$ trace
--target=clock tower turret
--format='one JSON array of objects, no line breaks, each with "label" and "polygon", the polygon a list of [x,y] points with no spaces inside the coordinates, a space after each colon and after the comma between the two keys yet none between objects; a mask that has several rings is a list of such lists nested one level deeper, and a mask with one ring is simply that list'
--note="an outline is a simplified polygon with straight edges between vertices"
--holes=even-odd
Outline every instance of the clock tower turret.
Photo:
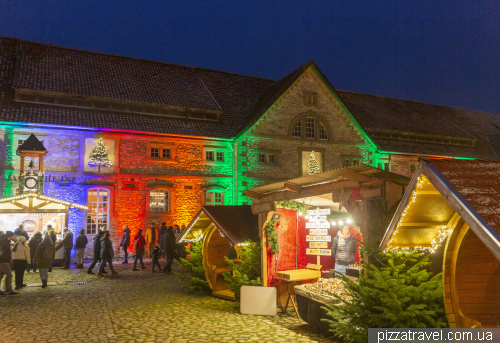
[{"label": "clock tower turret", "polygon": [[[16,152],[20,157],[20,166],[19,189],[19,194],[30,192],[34,192],[44,195],[44,157],[47,151],[43,145],[34,134],[31,134],[29,138],[20,146],[18,148]],[[31,159],[31,160],[28,166],[29,170],[25,170],[25,165],[26,159]],[[36,168],[35,159],[38,156],[38,169]]]}]

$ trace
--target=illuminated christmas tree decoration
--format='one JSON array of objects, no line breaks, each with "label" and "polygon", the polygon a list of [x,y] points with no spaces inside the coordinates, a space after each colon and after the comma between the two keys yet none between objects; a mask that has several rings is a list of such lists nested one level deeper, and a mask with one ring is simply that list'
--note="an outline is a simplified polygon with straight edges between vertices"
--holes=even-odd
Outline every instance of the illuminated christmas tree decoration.
[{"label": "illuminated christmas tree decoration", "polygon": [[100,172],[101,165],[103,167],[109,167],[113,165],[109,159],[109,157],[103,141],[100,137],[99,140],[96,145],[93,149],[90,156],[88,160],[88,165],[92,166],[93,167],[98,167],[98,172]]},{"label": "illuminated christmas tree decoration", "polygon": [[314,151],[311,151],[310,158],[308,164],[308,174],[311,175],[321,173],[321,169],[317,161],[315,156]]}]

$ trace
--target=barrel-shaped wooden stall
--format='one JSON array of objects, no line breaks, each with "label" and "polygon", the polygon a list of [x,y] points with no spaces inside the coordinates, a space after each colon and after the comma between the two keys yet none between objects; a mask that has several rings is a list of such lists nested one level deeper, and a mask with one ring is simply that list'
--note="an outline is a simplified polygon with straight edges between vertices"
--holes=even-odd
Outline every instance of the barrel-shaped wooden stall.
[{"label": "barrel-shaped wooden stall", "polygon": [[500,213],[500,207],[495,200],[500,200],[500,187],[496,193],[497,186],[500,182],[500,162],[447,160],[428,160],[422,161],[381,243],[381,247],[386,250],[420,250],[430,253],[434,271],[443,272],[444,303],[448,318],[449,326],[453,328],[496,327],[500,320],[500,234],[500,216],[494,213]]},{"label": "barrel-shaped wooden stall", "polygon": [[240,206],[205,206],[200,209],[188,226],[185,232],[178,238],[178,242],[186,242],[199,240],[203,238],[203,265],[206,269],[205,274],[214,296],[234,300],[234,294],[228,287],[221,274],[228,269],[225,257],[227,257],[237,264],[239,261],[239,251],[248,241],[259,242],[258,231],[258,217],[252,214],[251,206],[247,205]]}]

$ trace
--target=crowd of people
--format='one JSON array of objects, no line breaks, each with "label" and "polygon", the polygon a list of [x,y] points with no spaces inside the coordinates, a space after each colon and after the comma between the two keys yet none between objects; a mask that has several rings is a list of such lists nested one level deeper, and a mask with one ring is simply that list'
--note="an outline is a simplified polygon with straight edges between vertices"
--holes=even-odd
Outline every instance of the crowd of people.
[{"label": "crowd of people", "polygon": [[[34,273],[38,270],[42,284],[41,288],[46,288],[57,250],[64,249],[64,265],[61,269],[71,269],[71,250],[76,250],[75,268],[83,269],[85,250],[89,242],[84,230],[80,229],[75,244],[72,231],[65,228],[63,239],[56,246],[57,236],[50,225],[44,233],[36,232],[30,239],[28,234],[21,225],[14,231],[0,232],[0,286],[5,279],[5,291],[0,290],[0,296],[13,295],[19,294],[19,290],[26,286],[24,279],[24,273]],[[152,273],[155,273],[155,267],[167,274],[171,273],[173,260],[185,257],[185,248],[175,243],[177,238],[185,228],[182,224],[182,229],[177,225],[167,227],[164,221],[158,231],[154,223],[143,233],[143,229],[138,229],[132,240],[129,227],[124,227],[120,245],[123,250],[124,256],[123,264],[128,264],[129,250],[132,244],[134,255],[132,271],[139,271],[138,264],[140,264],[140,269],[145,269],[143,257],[152,258]],[[94,274],[93,270],[99,263],[97,276],[101,277],[107,273],[106,266],[110,269],[112,276],[117,274],[113,267],[114,250],[109,232],[100,230],[93,239],[93,260],[87,270],[87,274]],[[166,259],[166,265],[162,268],[160,264],[160,258]],[[15,288],[12,284],[12,272],[14,272]]]}]

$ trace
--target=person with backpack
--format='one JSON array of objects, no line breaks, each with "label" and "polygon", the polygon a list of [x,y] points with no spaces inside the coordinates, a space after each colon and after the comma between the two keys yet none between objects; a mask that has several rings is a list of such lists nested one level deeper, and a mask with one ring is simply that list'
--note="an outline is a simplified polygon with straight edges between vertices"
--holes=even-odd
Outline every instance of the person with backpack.
[{"label": "person with backpack", "polygon": [[146,269],[143,262],[143,258],[144,250],[146,243],[144,236],[142,235],[142,231],[140,228],[134,238],[134,242],[135,254],[133,267],[132,271],[139,271],[136,267],[137,263],[137,261],[140,261],[141,267],[141,269]]},{"label": "person with backpack", "polygon": [[77,263],[76,268],[81,269],[83,268],[83,263],[85,250],[87,243],[88,245],[88,240],[85,234],[84,233],[84,229],[79,229],[79,234],[76,239],[75,247],[74,247],[76,251]]},{"label": "person with backpack", "polygon": [[19,236],[17,241],[14,245],[12,249],[13,266],[15,273],[15,290],[19,290],[27,285],[23,283],[24,279],[24,274],[26,270],[26,265],[31,263],[30,248],[26,244],[26,238],[23,236]]},{"label": "person with backpack", "polygon": [[50,235],[46,235],[41,244],[39,244],[37,249],[35,253],[34,259],[39,269],[40,277],[42,281],[42,288],[46,288],[48,280],[48,271],[50,267],[51,267],[55,257],[55,250],[56,252],[55,246],[52,241]]},{"label": "person with backpack", "polygon": [[[96,264],[101,261],[101,238],[103,237],[104,233],[103,231],[99,231],[95,237],[94,236],[93,250],[93,254],[94,254],[92,263],[89,267],[87,271],[87,274],[94,274],[92,271]],[[101,273],[105,273],[104,271]]]},{"label": "person with backpack", "polygon": [[101,258],[101,262],[97,276],[103,276],[103,273],[105,265],[108,264],[111,271],[112,271],[112,275],[116,275],[117,273],[114,269],[112,263],[112,259],[114,254],[112,244],[110,238],[109,240],[110,235],[111,234],[107,231],[101,239],[101,252],[100,256]]},{"label": "person with backpack", "polygon": [[67,228],[66,227],[63,231],[65,234],[63,239],[56,249],[57,250],[58,250],[62,247],[64,247],[64,260],[65,266],[61,269],[70,269],[71,250],[73,249],[73,233]]},{"label": "person with backpack", "polygon": [[121,263],[124,264],[128,264],[128,248],[130,244],[130,230],[129,230],[127,225],[125,225],[123,231],[122,239],[120,245],[123,249],[125,256],[125,260]]},{"label": "person with backpack", "polygon": [[175,238],[174,231],[172,226],[169,226],[166,232],[163,236],[163,246],[165,250],[167,257],[167,263],[165,267],[164,268],[164,272],[168,273],[169,275],[171,272],[171,266],[174,258],[175,246]]},{"label": "person with backpack", "polygon": [[32,272],[32,273],[36,272],[36,268],[37,268],[36,264],[34,261],[34,256],[39,244],[43,241],[41,232],[37,231],[32,237],[30,240],[28,245],[30,249],[30,254],[31,264],[28,264],[27,268],[27,272]]},{"label": "person with backpack", "polygon": [[10,242],[14,236],[14,232],[8,230],[0,239],[0,285],[5,275],[6,281],[6,292],[0,291],[0,296],[11,295],[15,295],[19,292],[15,292],[12,288],[12,272],[11,268],[12,260],[12,254],[10,246]]}]

